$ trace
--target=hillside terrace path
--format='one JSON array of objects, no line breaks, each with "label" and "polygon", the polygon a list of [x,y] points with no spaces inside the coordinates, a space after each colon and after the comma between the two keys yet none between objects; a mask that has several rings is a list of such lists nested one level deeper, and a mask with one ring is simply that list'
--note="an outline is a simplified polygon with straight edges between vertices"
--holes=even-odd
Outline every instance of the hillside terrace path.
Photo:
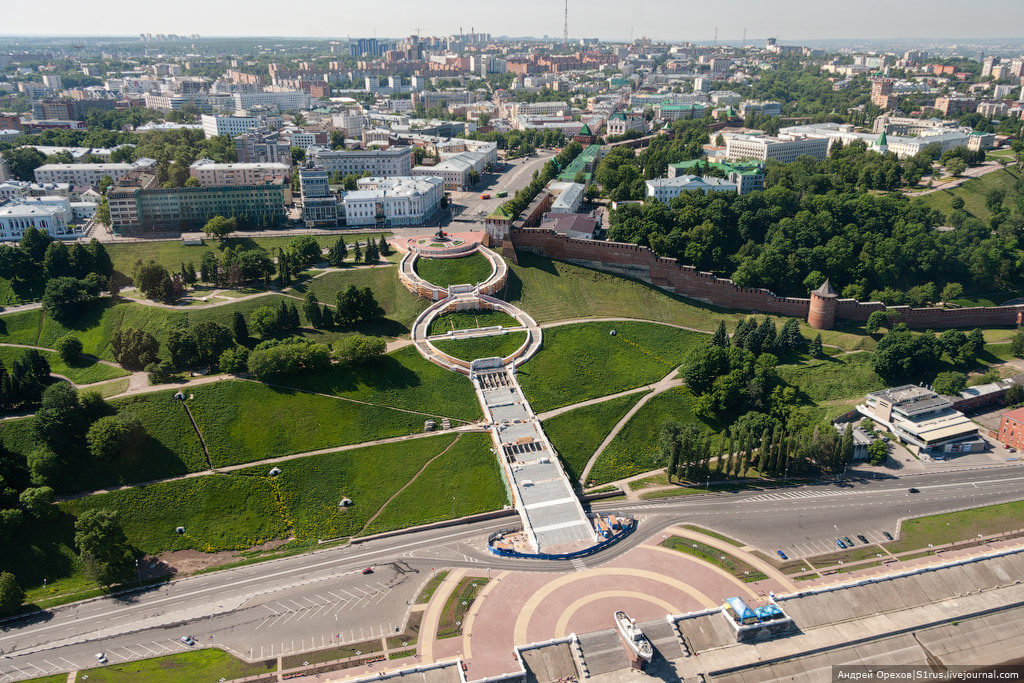
[{"label": "hillside terrace path", "polygon": [[607,447],[614,439],[629,420],[652,398],[673,388],[685,385],[683,379],[675,376],[679,372],[677,367],[659,381],[647,387],[651,391],[644,396],[619,420],[589,459],[579,479],[580,484],[584,486],[591,470],[599,457]]}]

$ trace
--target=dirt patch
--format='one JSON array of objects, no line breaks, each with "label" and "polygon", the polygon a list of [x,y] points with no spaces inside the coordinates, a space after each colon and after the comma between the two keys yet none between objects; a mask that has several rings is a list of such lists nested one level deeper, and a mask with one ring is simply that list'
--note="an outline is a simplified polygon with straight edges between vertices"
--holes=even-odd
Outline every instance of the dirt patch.
[{"label": "dirt patch", "polygon": [[139,565],[144,565],[143,578],[153,578],[166,575],[185,576],[214,567],[237,561],[251,556],[256,552],[272,550],[293,540],[290,536],[284,539],[276,539],[243,551],[224,551],[209,553],[189,549],[163,553],[158,556],[145,558]]}]

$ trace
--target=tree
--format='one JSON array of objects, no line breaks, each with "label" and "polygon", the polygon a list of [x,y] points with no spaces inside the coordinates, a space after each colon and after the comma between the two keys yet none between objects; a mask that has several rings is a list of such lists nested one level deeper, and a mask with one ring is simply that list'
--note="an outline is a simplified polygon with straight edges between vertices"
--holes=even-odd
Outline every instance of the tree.
[{"label": "tree", "polygon": [[1024,357],[1024,330],[1018,330],[1011,339],[1010,345],[1012,354],[1017,357]]},{"label": "tree", "polygon": [[943,348],[938,339],[932,334],[913,335],[905,324],[899,323],[880,339],[872,359],[873,368],[884,379],[891,382],[909,379],[927,371],[938,361]]},{"label": "tree", "polygon": [[377,244],[374,240],[370,239],[367,244],[365,252],[365,262],[368,264],[376,264],[379,260],[379,252]]},{"label": "tree", "polygon": [[388,256],[393,252],[388,242],[382,233],[378,241],[378,250],[380,255],[384,257]]},{"label": "tree", "polygon": [[946,171],[956,178],[960,176],[967,170],[967,163],[958,157],[954,157],[945,163]]},{"label": "tree", "polygon": [[379,319],[384,317],[384,310],[378,303],[375,298],[372,291],[369,287],[363,287],[359,292],[359,316],[361,320],[367,321]]},{"label": "tree", "polygon": [[117,328],[111,339],[111,349],[116,360],[125,367],[132,370],[139,370],[158,359],[159,343],[153,335],[146,331],[135,328]]},{"label": "tree", "polygon": [[43,311],[59,322],[65,322],[71,319],[80,309],[80,305],[93,299],[86,290],[84,283],[80,280],[72,277],[59,277],[47,281],[42,298]]},{"label": "tree", "polygon": [[332,356],[342,363],[360,362],[382,356],[386,350],[386,342],[382,337],[360,336],[344,337],[333,344]]},{"label": "tree", "polygon": [[310,291],[306,294],[303,304],[303,313],[314,329],[321,329],[323,326],[320,304],[314,292]]},{"label": "tree", "polygon": [[955,196],[951,201],[951,205],[954,211],[958,211],[964,209],[965,202],[963,198],[959,196]]},{"label": "tree", "polygon": [[39,263],[43,260],[46,251],[49,245],[55,240],[47,231],[41,231],[34,227],[30,227],[25,230],[19,243],[19,249],[28,254],[32,261]]},{"label": "tree", "polygon": [[344,263],[344,261],[347,256],[348,252],[344,237],[339,237],[332,247],[330,249],[328,253],[328,263],[333,267],[341,267]]},{"label": "tree", "polygon": [[230,233],[238,230],[237,218],[228,218],[218,215],[208,220],[203,227],[203,231],[211,237],[215,237],[222,240]]},{"label": "tree", "polygon": [[241,312],[236,310],[233,315],[232,328],[234,339],[239,344],[247,344],[249,337],[249,333],[244,316]]},{"label": "tree", "polygon": [[91,509],[82,513],[75,522],[75,542],[86,570],[93,578],[103,585],[108,586],[128,578],[131,574],[133,554],[123,531],[118,521],[116,512],[108,509]]},{"label": "tree", "polygon": [[28,488],[21,492],[19,496],[19,501],[26,510],[35,517],[40,518],[48,518],[55,515],[56,509],[53,504],[54,500],[54,492],[52,488],[48,486],[40,486],[42,487]]},{"label": "tree", "polygon": [[320,370],[330,366],[330,350],[327,345],[314,343],[304,340],[282,340],[262,343],[249,354],[248,363],[249,372],[261,379],[274,376],[294,374],[301,371]]},{"label": "tree", "polygon": [[37,438],[56,453],[62,455],[70,454],[79,438],[84,427],[85,421],[84,411],[79,401],[77,392],[73,386],[63,382],[58,382],[47,387],[43,392],[39,409],[33,417],[31,424],[32,431]]},{"label": "tree", "polygon": [[337,294],[335,314],[335,321],[340,324],[345,325],[351,324],[359,320],[360,312],[360,303],[359,292],[355,285],[350,285],[347,289]]},{"label": "tree", "polygon": [[821,358],[824,354],[821,334],[819,332],[812,341],[809,350],[809,354],[814,358]]},{"label": "tree", "polygon": [[134,283],[143,295],[150,299],[173,300],[174,290],[170,275],[166,268],[152,260],[143,263],[140,259],[134,266],[132,278]]},{"label": "tree", "polygon": [[171,382],[174,377],[175,366],[169,361],[165,360],[149,363],[143,368],[148,376],[148,380],[151,385],[156,385],[165,384]]},{"label": "tree", "polygon": [[353,256],[356,263],[360,262],[362,259],[362,252],[358,238],[354,245]]},{"label": "tree", "polygon": [[867,450],[872,465],[880,465],[884,463],[888,457],[888,444],[880,439],[876,439],[869,444]]},{"label": "tree", "polygon": [[671,483],[672,478],[678,476],[682,443],[681,444],[682,425],[672,419],[663,424],[659,433],[659,443],[660,461],[666,463],[666,467],[668,479]]},{"label": "tree", "polygon": [[941,293],[941,298],[944,303],[948,303],[960,297],[963,293],[964,289],[961,284],[954,282],[950,282],[945,285]]},{"label": "tree", "polygon": [[868,318],[865,327],[865,331],[869,334],[874,334],[878,332],[880,328],[888,324],[888,319],[884,311],[876,310],[871,313]]},{"label": "tree", "polygon": [[145,431],[140,421],[133,414],[124,412],[114,415],[104,416],[95,421],[90,427],[86,435],[86,442],[91,455],[98,460],[108,460],[113,458],[125,448],[139,443],[145,435]]},{"label": "tree", "polygon": [[59,338],[55,344],[54,347],[61,361],[70,366],[77,364],[80,360],[80,356],[83,350],[83,344],[78,338],[69,334]]},{"label": "tree", "polygon": [[235,342],[232,332],[226,326],[210,321],[204,321],[197,324],[191,328],[190,333],[196,341],[197,356],[196,360],[199,364],[208,365],[214,365],[225,350],[234,346]]},{"label": "tree", "polygon": [[23,146],[3,151],[3,157],[9,166],[13,175],[19,180],[28,181],[34,181],[34,170],[46,162],[46,157],[33,147]]},{"label": "tree", "polygon": [[729,344],[729,337],[726,329],[724,320],[720,320],[717,328],[710,342],[711,345],[723,348],[728,348]]},{"label": "tree", "polygon": [[63,242],[57,241],[53,241],[47,247],[43,259],[43,269],[45,276],[49,279],[61,277],[79,276],[72,272],[69,255],[67,247]]},{"label": "tree", "polygon": [[0,573],[0,615],[5,616],[13,613],[20,608],[25,598],[25,594],[16,580],[15,575],[7,571]]},{"label": "tree", "polygon": [[319,262],[323,260],[322,250],[316,238],[306,235],[294,237],[288,245],[293,252],[300,266],[305,267]]},{"label": "tree", "polygon": [[249,318],[249,329],[258,336],[265,339],[274,335],[280,331],[277,312],[272,308],[268,306],[262,306],[253,310]]},{"label": "tree", "polygon": [[321,312],[322,327],[325,329],[331,329],[334,325],[334,316],[331,310],[326,303],[324,305]]},{"label": "tree", "polygon": [[937,393],[947,395],[956,395],[966,387],[967,376],[964,373],[952,371],[937,373],[932,385],[932,389]]},{"label": "tree", "polygon": [[225,350],[221,355],[218,361],[218,364],[222,372],[234,374],[240,374],[245,372],[249,369],[247,363],[249,354],[249,350],[243,346],[237,345],[233,347]]}]

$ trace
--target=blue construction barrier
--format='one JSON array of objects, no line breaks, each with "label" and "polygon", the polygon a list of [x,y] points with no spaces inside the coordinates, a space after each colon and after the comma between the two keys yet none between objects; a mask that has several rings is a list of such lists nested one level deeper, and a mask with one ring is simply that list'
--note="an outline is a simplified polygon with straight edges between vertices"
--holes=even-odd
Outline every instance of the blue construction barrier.
[{"label": "blue construction barrier", "polygon": [[488,548],[493,554],[503,557],[527,559],[558,560],[569,560],[584,557],[598,552],[616,543],[633,532],[637,526],[636,518],[630,518],[628,524],[623,524],[622,528],[618,533],[595,545],[576,552],[560,554],[536,553],[522,553],[517,551],[494,548],[492,544],[494,540],[513,530],[502,530],[491,534],[488,540]]}]

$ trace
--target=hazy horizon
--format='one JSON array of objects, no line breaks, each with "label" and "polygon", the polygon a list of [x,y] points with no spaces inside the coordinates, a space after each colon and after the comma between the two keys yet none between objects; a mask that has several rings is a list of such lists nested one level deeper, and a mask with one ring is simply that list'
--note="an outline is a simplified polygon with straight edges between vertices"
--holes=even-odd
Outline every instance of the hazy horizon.
[{"label": "hazy horizon", "polygon": [[[207,0],[180,0],[170,14],[145,20],[137,3],[120,0],[108,2],[102,14],[81,11],[82,4],[74,0],[51,0],[43,10],[30,3],[18,3],[4,9],[3,37],[133,37],[141,33],[191,35],[226,38],[247,37],[329,39],[375,36],[393,38],[419,33],[425,36],[477,32],[516,37],[561,38],[564,15],[561,1],[521,0],[514,5],[450,0],[445,3],[392,0],[383,14],[377,4],[311,2],[296,10],[269,0],[252,0],[240,14],[237,4]],[[1020,0],[991,0],[967,34],[962,36],[965,26],[962,3],[946,0],[896,2],[869,0],[854,4],[835,1],[780,0],[770,3],[738,0],[725,15],[714,4],[681,8],[668,0],[652,0],[627,7],[609,0],[593,0],[585,5],[577,0],[569,0],[569,37],[621,41],[642,37],[667,41],[711,42],[717,27],[719,43],[738,43],[746,30],[747,42],[772,35],[782,42],[804,40],[903,40],[932,41],[1007,40],[1024,42],[1024,38],[1004,35],[1007,26],[1024,26],[1024,3]]]}]

